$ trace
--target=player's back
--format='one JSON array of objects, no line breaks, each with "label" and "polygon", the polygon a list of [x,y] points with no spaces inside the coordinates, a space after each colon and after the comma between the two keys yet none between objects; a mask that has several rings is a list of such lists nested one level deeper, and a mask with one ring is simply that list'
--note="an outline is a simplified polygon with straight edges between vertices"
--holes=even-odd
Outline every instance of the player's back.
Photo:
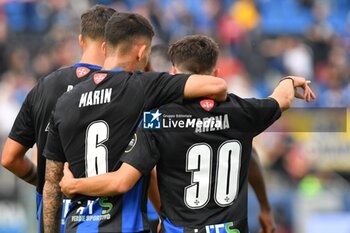
[{"label": "player's back", "polygon": [[[64,151],[64,157],[69,163],[72,171],[75,177],[87,177],[115,170],[116,165],[118,161],[118,155],[122,153],[130,140],[138,124],[138,119],[142,116],[142,112],[145,106],[142,80],[136,77],[136,73],[120,71],[115,72],[107,71],[102,71],[94,74],[93,78],[76,86],[74,90],[63,95],[58,101],[54,115],[54,119],[59,131],[61,141]],[[81,163],[85,158],[85,162]]]},{"label": "player's back", "polygon": [[230,93],[228,100],[223,103],[215,103],[211,100],[195,100],[182,105],[172,104],[164,106],[159,109],[162,114],[161,120],[163,129],[150,131],[155,138],[156,145],[161,155],[157,165],[158,183],[161,196],[161,211],[165,232],[226,232],[225,227],[232,230],[237,229],[242,233],[248,232],[247,221],[247,173],[251,150],[251,145],[253,137],[262,131],[275,121],[280,115],[278,104],[275,100],[269,99],[264,100],[242,99]]},{"label": "player's back", "polygon": [[58,98],[64,93],[72,89],[77,84],[87,79],[90,74],[100,69],[100,67],[98,66],[82,63],[78,63],[71,66],[59,69],[39,80],[38,84],[30,91],[17,117],[9,137],[28,147],[32,147],[36,142],[38,151],[38,159],[37,163],[38,179],[37,192],[42,195],[42,192],[45,180],[45,159],[42,155],[46,142],[49,119],[54,108]]},{"label": "player's back", "polygon": [[[79,84],[71,91],[65,94],[58,100],[50,126],[49,137],[47,143],[47,149],[44,154],[49,159],[69,163],[71,170],[75,177],[88,177],[116,170],[120,164],[119,160],[124,151],[135,132],[144,110],[150,109],[182,98],[185,84],[189,75],[178,75],[174,77],[164,73],[125,72],[120,70],[114,71],[102,71],[94,73],[91,79]],[[96,199],[92,197],[78,196],[73,199],[73,205],[68,214],[66,232],[75,232],[78,228],[85,232],[137,232],[147,230],[149,225],[145,222],[146,216],[147,184],[141,179],[132,190],[125,194],[112,197]]]}]

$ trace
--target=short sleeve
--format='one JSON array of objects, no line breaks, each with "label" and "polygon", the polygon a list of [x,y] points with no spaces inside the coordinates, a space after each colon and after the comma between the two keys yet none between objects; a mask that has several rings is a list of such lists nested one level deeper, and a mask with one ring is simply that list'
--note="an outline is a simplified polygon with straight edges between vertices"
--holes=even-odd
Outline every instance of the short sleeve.
[{"label": "short sleeve", "polygon": [[35,133],[34,120],[31,113],[32,112],[33,100],[35,93],[36,88],[33,88],[29,93],[26,98],[22,105],[20,110],[16,118],[11,130],[9,134],[9,138],[10,138],[29,148],[33,146],[34,145],[36,140],[35,137]]},{"label": "short sleeve", "polygon": [[140,77],[142,80],[144,88],[145,100],[145,107],[147,111],[153,108],[156,108],[162,105],[173,102],[177,102],[182,103],[184,92],[184,88],[187,81],[190,75],[184,74],[171,75],[167,73],[146,72],[144,73],[140,73]]},{"label": "short sleeve", "polygon": [[154,141],[151,134],[139,128],[133,137],[124,153],[121,158],[120,161],[127,163],[140,171],[144,175],[148,175],[157,163],[160,157]]},{"label": "short sleeve", "polygon": [[55,117],[54,113],[53,113],[50,119],[48,135],[43,155],[48,159],[61,162],[66,162],[66,159],[64,155],[64,152],[59,134],[58,127],[58,126],[55,122]]},{"label": "short sleeve", "polygon": [[275,99],[271,98],[259,99],[251,98],[249,99],[244,99],[247,103],[245,108],[250,116],[251,119],[253,119],[252,122],[253,131],[256,135],[259,134],[265,130],[270,126],[277,120],[278,120],[281,115],[281,111],[278,103]]}]

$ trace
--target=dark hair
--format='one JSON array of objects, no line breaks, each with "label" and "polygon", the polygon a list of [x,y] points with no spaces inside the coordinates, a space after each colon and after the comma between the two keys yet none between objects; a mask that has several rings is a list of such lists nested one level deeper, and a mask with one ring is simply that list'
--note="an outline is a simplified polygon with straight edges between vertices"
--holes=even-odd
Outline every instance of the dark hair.
[{"label": "dark hair", "polygon": [[118,13],[114,14],[108,22],[106,26],[105,34],[105,38],[107,45],[116,46],[122,42],[128,42],[139,37],[145,37],[151,40],[154,35],[154,31],[152,26],[148,20],[144,17],[138,14],[134,13]]},{"label": "dark hair", "polygon": [[81,15],[81,34],[83,38],[90,37],[88,38],[95,39],[103,39],[104,37],[105,30],[106,24],[115,12],[117,11],[112,8],[101,5],[95,5],[95,6],[85,12]]},{"label": "dark hair", "polygon": [[169,50],[169,54],[170,60],[174,66],[179,68],[190,73],[199,74],[208,74],[212,72],[215,67],[217,60],[219,52],[219,48],[216,42],[212,39],[210,37],[198,35],[194,35],[190,36],[187,36],[182,39],[177,41],[170,46]]}]

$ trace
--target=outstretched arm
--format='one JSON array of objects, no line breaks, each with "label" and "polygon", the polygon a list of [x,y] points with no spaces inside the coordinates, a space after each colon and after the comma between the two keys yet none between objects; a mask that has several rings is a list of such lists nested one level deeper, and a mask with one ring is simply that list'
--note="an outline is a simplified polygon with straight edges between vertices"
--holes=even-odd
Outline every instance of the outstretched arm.
[{"label": "outstretched arm", "polygon": [[262,227],[262,233],[273,233],[276,227],[275,223],[267,196],[264,178],[263,177],[263,173],[261,165],[255,148],[252,148],[252,155],[249,166],[248,175],[248,179],[257,197],[260,207],[261,211],[259,217],[260,223]]},{"label": "outstretched arm", "polygon": [[72,197],[76,194],[81,194],[91,196],[109,196],[118,195],[126,192],[130,190],[136,183],[140,179],[142,175],[137,169],[127,163],[123,163],[121,167],[117,171],[103,174],[87,178],[75,178],[69,169],[68,163],[65,163],[64,168],[64,175],[60,183],[61,189],[64,194],[68,197]]},{"label": "outstretched arm", "polygon": [[204,75],[191,75],[188,79],[185,86],[184,93],[184,97],[187,98],[193,98],[206,97],[211,98],[218,101],[225,101],[227,96],[227,85],[225,80],[224,79],[212,76]]},{"label": "outstretched arm", "polygon": [[25,146],[10,138],[8,138],[4,146],[1,160],[2,166],[26,182],[35,186],[37,185],[37,169],[33,162],[25,156],[25,154],[29,148]]},{"label": "outstretched arm", "polygon": [[46,233],[56,233],[60,231],[60,223],[62,211],[62,200],[63,196],[60,190],[59,183],[63,175],[63,164],[64,163],[48,159],[46,162],[46,168],[45,183],[43,193],[43,209],[44,231]]},{"label": "outstretched arm", "polygon": [[[316,97],[315,95],[309,86],[310,81],[306,80],[305,78],[294,76],[288,76],[281,80],[277,87],[274,90],[270,97],[275,99],[279,104],[281,110],[283,111],[289,108],[291,105],[294,97],[305,100],[308,102],[315,99]],[[303,94],[298,93],[296,89],[298,88],[298,87],[303,89]]]}]

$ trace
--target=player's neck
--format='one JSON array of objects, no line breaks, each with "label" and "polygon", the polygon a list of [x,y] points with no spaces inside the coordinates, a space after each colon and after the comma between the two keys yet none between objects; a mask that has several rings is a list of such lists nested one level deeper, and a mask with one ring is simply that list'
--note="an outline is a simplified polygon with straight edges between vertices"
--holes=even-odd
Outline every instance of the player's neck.
[{"label": "player's neck", "polygon": [[85,50],[82,55],[80,62],[94,65],[102,66],[104,61],[104,55],[101,51],[101,44],[99,43],[95,43],[97,44],[92,44],[87,48]]},{"label": "player's neck", "polygon": [[105,59],[102,70],[123,69],[121,70],[128,71],[134,71],[139,69],[138,65],[137,67],[137,62],[136,62],[130,57],[127,56],[123,57],[109,56]]}]

